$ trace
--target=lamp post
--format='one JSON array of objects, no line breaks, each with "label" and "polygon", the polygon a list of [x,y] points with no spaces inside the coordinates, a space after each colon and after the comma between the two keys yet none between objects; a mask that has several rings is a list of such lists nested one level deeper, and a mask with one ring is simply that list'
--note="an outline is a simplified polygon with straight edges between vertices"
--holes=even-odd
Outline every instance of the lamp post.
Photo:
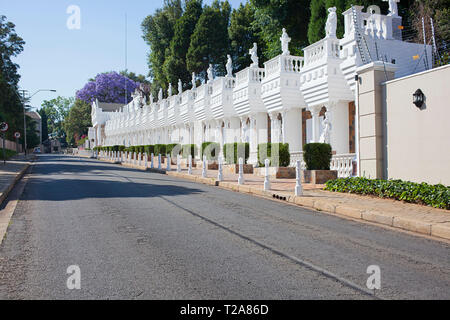
[{"label": "lamp post", "polygon": [[21,98],[23,106],[24,122],[24,150],[25,156],[27,153],[27,141],[26,122],[26,113],[25,106],[26,102],[30,100],[33,96],[40,92],[45,91],[52,92],[56,92],[56,90],[52,89],[40,89],[27,98],[26,97],[27,90],[19,90],[21,93]]}]

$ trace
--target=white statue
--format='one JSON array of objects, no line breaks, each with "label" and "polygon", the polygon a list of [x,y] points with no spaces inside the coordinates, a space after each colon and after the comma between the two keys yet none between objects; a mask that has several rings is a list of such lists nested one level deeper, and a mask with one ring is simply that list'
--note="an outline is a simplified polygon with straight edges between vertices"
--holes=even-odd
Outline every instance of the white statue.
[{"label": "white statue", "polygon": [[389,6],[389,12],[388,16],[398,16],[398,8],[397,3],[401,1],[399,0],[383,0],[384,2],[388,2]]},{"label": "white statue", "polygon": [[328,8],[328,12],[329,12],[325,28],[327,38],[331,37],[335,38],[336,37],[337,21],[336,7],[330,7],[332,8]]},{"label": "white statue", "polygon": [[163,91],[161,87],[158,93],[158,102],[161,102],[163,98]]},{"label": "white statue", "polygon": [[183,90],[182,87],[182,82],[180,78],[178,81],[178,94],[181,94]]},{"label": "white statue", "polygon": [[209,64],[209,68],[207,70],[207,75],[208,81],[206,82],[212,82],[214,78],[213,77],[213,71],[212,64]]},{"label": "white statue", "polygon": [[232,59],[230,55],[227,55],[227,60],[226,67],[227,73],[227,77],[232,77],[233,72],[232,71]]},{"label": "white statue", "polygon": [[150,93],[150,104],[153,104],[154,102],[154,98],[152,93]]},{"label": "white statue", "polygon": [[291,39],[288,35],[285,28],[283,28],[282,31],[282,35],[280,39],[281,43],[282,51],[282,55],[290,55],[289,46],[289,42],[290,44]]},{"label": "white statue", "polygon": [[257,55],[257,45],[258,44],[254,43],[252,48],[249,51],[249,53],[251,57],[252,63],[250,67],[258,67],[259,65],[259,59]]},{"label": "white statue", "polygon": [[319,140],[320,143],[330,143],[331,121],[330,123],[328,112],[326,112],[325,115],[325,117],[323,121],[323,131]]},{"label": "white statue", "polygon": [[192,75],[192,89],[196,89],[196,81],[195,72],[193,72]]},{"label": "white statue", "polygon": [[169,97],[172,96],[172,85],[173,84],[169,83],[168,91],[168,95]]}]

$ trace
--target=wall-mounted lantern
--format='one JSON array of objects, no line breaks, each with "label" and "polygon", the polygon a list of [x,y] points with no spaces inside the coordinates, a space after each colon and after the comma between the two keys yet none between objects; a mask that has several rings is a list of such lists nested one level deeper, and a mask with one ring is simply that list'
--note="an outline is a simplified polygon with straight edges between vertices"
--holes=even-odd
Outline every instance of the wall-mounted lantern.
[{"label": "wall-mounted lantern", "polygon": [[413,103],[417,106],[415,107],[421,108],[423,106],[425,99],[425,97],[421,89],[417,89],[413,95]]}]

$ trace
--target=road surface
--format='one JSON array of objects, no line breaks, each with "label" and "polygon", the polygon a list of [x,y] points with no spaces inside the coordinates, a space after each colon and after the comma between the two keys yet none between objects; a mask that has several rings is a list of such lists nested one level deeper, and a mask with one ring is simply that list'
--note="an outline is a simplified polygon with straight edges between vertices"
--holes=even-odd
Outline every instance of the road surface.
[{"label": "road surface", "polygon": [[[0,299],[375,299],[450,299],[450,244],[308,210],[303,208],[178,179],[159,174],[138,171],[98,161],[67,156],[41,156],[23,182],[24,189],[16,208],[6,237],[0,248]],[[367,289],[367,267],[379,265],[381,289],[375,291]],[[68,266],[79,266],[81,290],[67,288]]]}]

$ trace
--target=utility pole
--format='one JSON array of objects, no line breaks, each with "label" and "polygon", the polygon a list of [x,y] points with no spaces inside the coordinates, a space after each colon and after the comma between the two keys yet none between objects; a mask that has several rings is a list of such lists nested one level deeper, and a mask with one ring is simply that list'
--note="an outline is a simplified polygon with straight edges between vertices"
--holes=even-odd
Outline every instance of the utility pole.
[{"label": "utility pole", "polygon": [[23,111],[24,129],[24,152],[26,156],[27,154],[27,140],[26,123],[26,111],[25,107],[26,97],[25,97],[27,90],[19,90],[21,93],[22,97]]}]

